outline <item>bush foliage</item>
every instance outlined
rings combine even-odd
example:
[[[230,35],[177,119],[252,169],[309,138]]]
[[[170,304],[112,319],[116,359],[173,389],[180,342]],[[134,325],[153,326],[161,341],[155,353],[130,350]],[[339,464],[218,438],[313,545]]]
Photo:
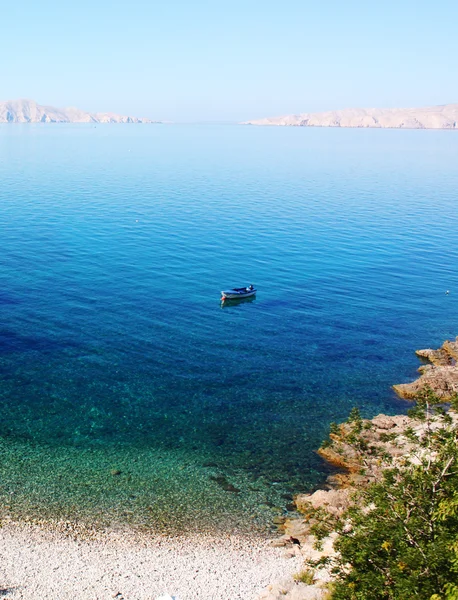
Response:
[[[313,531],[318,543],[332,530],[339,532],[334,546],[340,555],[335,559],[324,559],[312,564],[316,567],[321,562],[331,562],[336,579],[331,596],[333,600],[458,600],[458,439],[455,415],[458,408],[458,398],[453,398],[449,413],[429,388],[420,394],[410,415],[418,420],[419,427],[408,429],[405,433],[411,444],[411,452],[396,462],[384,456],[386,465],[380,480],[357,492],[354,505],[338,520],[320,509]],[[362,426],[358,411],[353,411],[347,422],[354,423],[351,442],[353,447],[360,448],[358,436]]]

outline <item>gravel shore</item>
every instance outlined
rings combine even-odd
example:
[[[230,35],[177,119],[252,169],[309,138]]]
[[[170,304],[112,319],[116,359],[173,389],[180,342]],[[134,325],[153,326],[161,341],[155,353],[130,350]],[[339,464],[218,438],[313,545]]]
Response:
[[[42,598],[57,600],[102,600],[114,598],[118,600],[152,600],[167,594],[180,600],[255,600],[268,584],[286,577],[300,568],[300,559],[286,557],[284,550],[271,547],[268,541],[253,537],[230,536],[218,537],[192,535],[184,537],[154,537],[134,532],[119,531],[77,534],[67,531],[48,531],[36,526],[5,522],[0,529],[0,595],[5,598],[27,600]]]

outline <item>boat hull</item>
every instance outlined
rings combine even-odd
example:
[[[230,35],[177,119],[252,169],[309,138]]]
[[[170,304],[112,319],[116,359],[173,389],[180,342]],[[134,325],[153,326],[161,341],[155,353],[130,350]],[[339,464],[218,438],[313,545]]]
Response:
[[[254,296],[256,293],[256,289],[248,291],[243,292],[234,290],[229,290],[223,291],[221,292],[222,298],[223,299],[229,299],[233,300],[235,299],[248,298]]]

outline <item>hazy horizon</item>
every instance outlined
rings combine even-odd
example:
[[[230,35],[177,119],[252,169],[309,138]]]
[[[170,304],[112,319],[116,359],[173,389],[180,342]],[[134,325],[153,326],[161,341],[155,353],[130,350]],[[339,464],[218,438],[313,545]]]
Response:
[[[448,0],[433,10],[430,3],[407,1],[400,5],[391,0],[381,6],[371,6],[359,1],[342,4],[334,0],[319,4],[289,0],[280,7],[272,2],[232,3],[230,9],[199,0],[191,5],[175,0],[167,4],[135,2],[128,4],[102,0],[95,6],[84,0],[77,5],[58,6],[46,0],[39,5],[26,0],[20,5],[10,5],[8,18],[0,23],[0,47],[8,58],[3,67],[0,99],[31,98],[42,104],[59,107],[75,106],[89,112],[111,112],[177,122],[235,122],[271,116],[359,107],[397,108],[439,105],[458,101],[458,84],[455,77],[458,42],[454,30],[458,15],[458,5]]]
[[[193,120],[157,120],[157,123],[165,124],[188,125],[238,125],[247,124],[243,121],[216,119],[197,119]],[[72,108],[76,108],[80,110],[85,111],[82,107],[72,105],[66,106],[54,106],[47,102],[38,101],[33,98],[11,98],[4,100],[0,99],[0,104],[4,102],[25,101],[35,101],[38,105],[61,110],[66,110]],[[423,106],[399,107],[368,107],[354,106],[352,107],[338,107],[329,109],[326,111],[313,111],[314,114],[329,112],[340,112],[353,109],[387,109],[389,110],[393,108],[406,109],[419,108],[417,109],[428,108]],[[143,118],[145,115],[134,114],[130,113],[124,113],[125,116]],[[453,104],[458,105],[458,102],[446,102],[436,105],[438,107]],[[104,110],[96,111],[100,113],[115,113],[109,107]],[[264,118],[273,117],[286,117],[291,115],[269,115]],[[245,119],[249,123],[257,119]],[[304,111],[290,114],[302,114]],[[262,116],[259,120],[263,120]]]

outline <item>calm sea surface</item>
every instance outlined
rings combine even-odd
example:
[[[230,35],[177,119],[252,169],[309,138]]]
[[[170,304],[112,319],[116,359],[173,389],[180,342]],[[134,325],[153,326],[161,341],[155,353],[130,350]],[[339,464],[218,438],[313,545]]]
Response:
[[[446,131],[426,131],[265,128],[242,126],[152,126],[12,125],[0,126],[0,507],[13,517],[58,518],[144,526],[169,532],[187,530],[265,530],[273,515],[289,510],[292,495],[321,483],[327,468],[315,453],[331,421],[344,419],[354,405],[366,416],[406,411],[406,403],[396,398],[389,386],[416,378],[415,348],[436,346],[458,333],[458,133]],[[220,289],[253,283],[259,289],[256,300],[221,308]]]

